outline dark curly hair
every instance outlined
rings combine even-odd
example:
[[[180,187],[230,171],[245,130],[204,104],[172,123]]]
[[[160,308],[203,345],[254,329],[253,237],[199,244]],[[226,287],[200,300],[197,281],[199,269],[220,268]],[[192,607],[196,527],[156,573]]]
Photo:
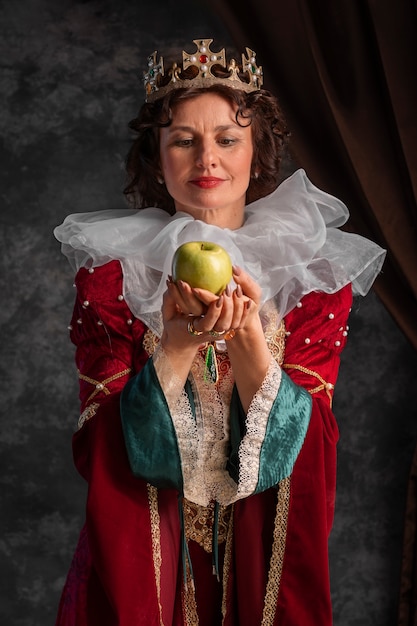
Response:
[[[165,210],[171,214],[175,213],[174,200],[169,194],[164,184],[159,182],[162,178],[160,166],[159,149],[159,129],[170,125],[172,120],[172,112],[175,106],[185,100],[198,97],[204,93],[216,93],[236,107],[236,122],[242,126],[242,119],[252,126],[253,152],[250,183],[246,195],[246,203],[252,202],[271,193],[278,185],[281,160],[288,140],[289,134],[283,113],[275,96],[263,89],[250,92],[231,88],[220,83],[206,88],[180,88],[170,91],[163,97],[153,102],[143,104],[137,117],[129,123],[129,127],[137,133],[126,159],[127,184],[124,191],[130,204],[137,208],[156,206]]]

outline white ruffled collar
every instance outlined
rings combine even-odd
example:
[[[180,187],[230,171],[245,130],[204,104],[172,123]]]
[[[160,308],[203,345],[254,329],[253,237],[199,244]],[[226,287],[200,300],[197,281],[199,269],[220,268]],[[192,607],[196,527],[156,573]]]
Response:
[[[62,245],[62,250],[76,271],[83,266],[97,266],[116,259],[122,263],[124,281],[124,296],[134,315],[148,323],[152,313],[160,311],[167,277],[171,272],[172,257],[178,246],[188,241],[199,240],[215,241],[228,251],[234,264],[241,266],[253,276],[261,286],[264,302],[274,297],[282,317],[294,307],[303,295],[312,291],[336,292],[351,281],[355,294],[366,295],[383,263],[385,251],[374,243],[360,236],[338,230],[349,217],[348,209],[340,200],[320,190],[311,183],[303,170],[298,170],[281,184],[272,194],[247,206],[245,224],[237,230],[222,229],[195,219],[185,213],[177,213],[172,217],[160,208],[150,208],[137,211],[119,209],[70,215],[53,232]]]

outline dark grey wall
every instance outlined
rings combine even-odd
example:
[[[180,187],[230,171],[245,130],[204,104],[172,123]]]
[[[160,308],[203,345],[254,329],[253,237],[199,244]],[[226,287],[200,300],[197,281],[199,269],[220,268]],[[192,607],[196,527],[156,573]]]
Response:
[[[123,160],[130,141],[126,124],[135,114],[141,99],[140,80],[146,57],[154,48],[183,47],[191,51],[191,39],[211,35],[221,46],[230,43],[229,36],[204,5],[191,2],[109,0],[105,1],[5,0],[0,3],[0,115],[1,261],[1,376],[0,485],[0,623],[9,626],[53,626],[57,602],[83,518],[85,487],[73,468],[70,444],[78,413],[76,374],[66,328],[70,317],[73,297],[71,272],[51,231],[68,213],[122,206]],[[373,294],[356,304],[352,313],[350,342],[344,354],[335,405],[341,432],[337,513],[331,541],[331,560],[336,626],[392,626],[395,620],[401,550],[402,523],[407,475],[417,435],[417,421],[414,391],[417,357]]]

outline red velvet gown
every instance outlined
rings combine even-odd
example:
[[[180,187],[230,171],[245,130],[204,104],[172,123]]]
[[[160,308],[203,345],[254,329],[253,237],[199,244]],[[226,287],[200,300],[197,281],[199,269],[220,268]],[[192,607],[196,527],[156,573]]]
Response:
[[[347,324],[352,298],[350,285],[331,295],[317,292],[307,295],[285,318],[285,351],[283,367],[294,383],[310,392],[313,402],[307,434],[290,476],[273,488],[236,502],[230,509],[225,540],[219,544],[220,564],[220,583],[212,573],[212,555],[197,541],[188,541],[195,582],[195,597],[190,585],[184,586],[180,541],[181,537],[177,492],[169,489],[156,489],[133,475],[129,465],[120,419],[120,393],[127,381],[144,366],[150,356],[144,345],[146,326],[132,315],[123,297],[122,270],[118,260],[93,269],[81,269],[76,276],[77,295],[72,322],[71,338],[76,346],[76,361],[79,372],[81,408],[80,428],[73,437],[74,462],[78,470],[88,483],[86,518],[62,594],[56,626],[268,626],[332,626],[328,558],[328,537],[333,521],[335,497],[337,426],[330,405],[339,367],[340,353],[346,342]]]

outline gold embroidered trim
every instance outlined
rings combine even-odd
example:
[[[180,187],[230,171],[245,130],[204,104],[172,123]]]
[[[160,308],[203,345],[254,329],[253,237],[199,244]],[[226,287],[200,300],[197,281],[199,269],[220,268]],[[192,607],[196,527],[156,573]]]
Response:
[[[227,599],[228,583],[232,560],[233,531],[233,525],[234,505],[231,505],[231,512],[228,529],[226,540],[225,551],[223,566],[223,578],[222,582],[223,586],[222,605],[222,611],[223,623],[226,617],[227,607]]]
[[[286,334],[284,333],[286,332],[284,320],[282,320],[279,327],[275,331],[272,335],[267,335],[265,332],[268,346],[271,353],[274,358],[279,365],[283,365],[282,364],[284,358]]]
[[[159,609],[159,614],[160,626],[164,626],[162,616],[161,593],[161,572],[162,560],[160,534],[160,517],[158,507],[158,492],[157,488],[147,483],[147,489],[150,512],[151,534],[155,579],[157,592],[157,597]]]
[[[91,405],[87,406],[81,414],[78,421],[78,429],[81,429],[84,423],[93,417],[96,413],[100,405],[97,403],[92,403]]]
[[[106,395],[110,395],[110,391],[106,385],[128,374],[132,371],[130,367],[102,381],[96,380],[84,375],[78,370],[78,377],[82,380],[91,384],[95,386],[95,390],[91,393],[87,400],[87,403],[94,398],[98,393],[102,392]]]
[[[267,342],[270,351],[273,357],[280,366],[284,359],[286,335],[286,329],[284,320],[279,321],[279,317],[273,301],[271,300],[265,304],[261,311],[261,316],[265,338]]]
[[[290,498],[291,484],[290,485],[291,477],[288,477],[279,482],[274,530],[273,537],[273,545],[265,597],[263,615],[261,626],[272,626],[275,618],[278,597],[282,575],[283,566],[286,543]]]
[[[211,502],[207,508],[189,501],[183,497],[184,523],[184,529],[187,540],[192,540],[196,542],[208,553],[212,553],[212,536],[214,513],[214,502]],[[218,544],[220,545],[226,541],[231,512],[231,506],[219,506],[218,533]]]
[[[294,364],[288,364],[284,363],[282,367],[285,369],[294,369],[300,371],[304,373],[312,376],[319,380],[322,383],[312,389],[308,390],[310,394],[314,394],[319,392],[325,390],[330,402],[330,408],[332,405],[332,397],[331,392],[334,388],[334,384],[331,383],[324,380],[322,376],[318,373],[312,370],[300,365]]]
[[[160,341],[160,340],[149,328],[145,333],[143,339],[143,346],[149,356],[152,356],[156,349]]]
[[[186,564],[186,583],[184,586],[184,580],[182,587],[182,604],[183,610],[184,626],[199,626],[199,621],[195,593],[194,581],[191,577],[188,562]]]

